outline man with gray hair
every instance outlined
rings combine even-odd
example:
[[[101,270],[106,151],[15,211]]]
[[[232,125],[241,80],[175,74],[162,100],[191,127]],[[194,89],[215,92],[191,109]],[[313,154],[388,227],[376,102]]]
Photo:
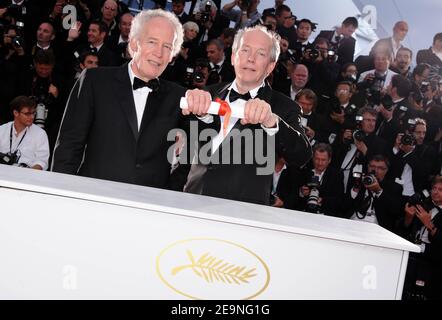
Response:
[[[196,109],[200,108],[199,104],[207,104],[208,93],[200,90],[185,91],[182,87],[159,78],[171,60],[180,50],[183,40],[182,26],[174,14],[161,10],[149,10],[140,12],[133,20],[129,38],[129,50],[133,61],[120,67],[88,69],[83,72],[74,87],[69,98],[54,152],[53,171],[96,178],[162,188],[167,186],[171,166],[167,159],[167,150],[173,144],[167,140],[168,132],[178,126],[181,114],[179,106],[180,98],[186,94],[189,106]]]
[[[300,124],[300,107],[286,96],[273,90],[265,81],[276,65],[280,51],[278,35],[261,26],[239,30],[234,41],[231,60],[237,76],[232,83],[216,85],[208,88],[212,97],[218,97],[226,102],[232,109],[244,107],[244,118],[215,116],[207,114],[209,106],[200,105],[199,110],[192,107],[188,111],[199,115],[200,126],[213,129],[216,134],[210,141],[210,162],[193,164],[184,190],[188,192],[234,200],[263,204],[269,204],[273,173],[277,152],[283,156],[289,166],[302,166],[311,158],[311,146]],[[266,155],[266,161],[262,161],[256,151],[260,144]],[[254,151],[249,150],[249,146],[256,146]],[[264,167],[269,169],[263,173]]]

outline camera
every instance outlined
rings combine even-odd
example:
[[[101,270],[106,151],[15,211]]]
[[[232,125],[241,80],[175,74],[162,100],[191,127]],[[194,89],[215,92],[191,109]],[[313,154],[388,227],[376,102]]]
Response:
[[[356,189],[360,189],[360,188],[362,184],[362,178],[363,174],[360,172],[353,172],[352,176],[353,178],[353,187]]]
[[[337,61],[338,57],[337,55],[337,51],[334,49],[329,49],[327,52],[327,59],[329,63],[332,63]]]
[[[45,128],[45,122],[47,118],[48,110],[44,104],[42,103],[38,103],[36,107],[36,113],[34,121],[34,123],[43,129]]]
[[[201,14],[201,19],[200,19],[202,23],[208,23],[206,22],[210,21],[211,13],[211,2],[209,1],[207,1],[205,5],[205,9],[204,10]]]
[[[409,204],[416,207],[418,205],[423,206],[426,201],[430,198],[430,194],[427,190],[423,190],[420,192],[416,193],[409,198],[408,201]]]
[[[416,120],[414,119],[409,119],[407,125],[406,131],[402,137],[401,138],[401,144],[405,145],[412,146],[416,144],[416,139],[413,133],[415,133],[414,132],[416,128]]]
[[[357,129],[353,132],[353,138],[357,141],[364,141],[364,140],[366,136],[365,132],[364,132],[359,128],[361,128],[361,124],[363,120],[363,116],[357,116],[355,117]]]
[[[368,174],[363,176],[361,180],[362,184],[365,186],[369,186],[375,183],[376,179],[374,170]]]
[[[25,14],[26,14],[25,7],[22,7],[16,4],[12,3],[7,8],[7,14],[11,17],[15,18],[16,19],[21,16]]]
[[[24,42],[23,38],[19,36],[15,36],[12,40],[12,42],[13,46],[18,48],[19,47],[23,47]]]
[[[320,51],[318,49],[314,48],[315,49],[311,49],[308,53],[308,59],[312,61],[316,61],[319,57],[320,55]]]
[[[320,184],[319,177],[315,175],[313,175],[307,185],[308,186],[310,190],[310,194],[307,200],[306,209],[307,212],[314,213],[319,213],[320,206],[319,203],[319,190]]]
[[[10,153],[12,152],[4,153],[0,153],[0,164],[9,165],[13,165],[17,163],[18,163],[20,157],[18,154],[18,150],[14,151],[16,152]]]

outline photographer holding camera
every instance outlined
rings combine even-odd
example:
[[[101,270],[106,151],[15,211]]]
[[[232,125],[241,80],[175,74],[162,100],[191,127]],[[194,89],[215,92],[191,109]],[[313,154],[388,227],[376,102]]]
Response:
[[[417,197],[405,205],[405,215],[398,221],[396,232],[403,237],[421,247],[421,253],[410,253],[405,281],[403,298],[409,300],[442,299],[442,240],[440,231],[442,227],[442,176],[435,176],[431,183],[431,194],[430,198]]]
[[[40,170],[44,170],[48,169],[49,150],[48,138],[44,130],[33,124],[36,110],[35,100],[23,96],[19,96],[12,100],[10,106],[14,117],[13,121],[0,126],[0,164],[15,165]]]
[[[375,223],[391,231],[392,231],[398,218],[397,214],[400,210],[402,204],[401,199],[401,189],[400,185],[386,178],[390,165],[388,159],[382,155],[375,155],[370,158],[367,168],[367,173],[355,172],[353,174],[350,191],[346,198],[345,205],[346,208],[344,217],[354,220]]]
[[[197,44],[201,46],[201,50],[205,50],[204,46],[207,41],[218,38],[222,34],[223,30],[229,27],[230,22],[228,18],[221,14],[219,14],[218,9],[215,3],[211,0],[207,0],[205,1],[201,1],[199,11],[195,13],[194,18],[195,22],[197,23],[199,28],[199,32],[197,38]],[[204,51],[198,56],[205,56]]]
[[[328,103],[324,105],[324,118],[325,116],[324,124],[321,129],[322,135],[327,138],[330,143],[332,144],[337,135],[345,128],[348,129],[355,127],[355,117],[357,114],[358,108],[350,102],[353,95],[353,83],[346,81],[342,81],[337,84],[335,92],[335,98],[330,99]]]
[[[414,119],[420,114],[413,108],[408,99],[411,89],[411,85],[410,81],[401,75],[394,75],[389,85],[386,90],[376,103],[377,103],[376,108],[382,117],[379,117],[376,126],[376,134],[388,142],[390,148],[394,145],[398,133],[402,130],[404,130],[409,119]]]
[[[225,4],[222,9],[222,13],[231,21],[235,22],[235,29],[241,29],[247,27],[253,26],[258,22],[262,15],[258,12],[257,8],[261,0],[234,0],[233,2]],[[237,6],[240,9],[233,9]]]
[[[0,33],[0,92],[0,124],[2,124],[12,120],[9,108],[9,103],[17,94],[19,75],[24,71],[22,70],[26,65],[26,58],[24,49],[17,40],[17,30],[16,26],[9,26],[4,29],[4,33]]]
[[[330,166],[332,155],[332,149],[330,145],[322,143],[318,143],[313,148],[313,157],[310,164],[302,169],[292,167],[288,167],[281,177],[278,189],[278,193],[281,197],[285,208],[315,213],[320,213],[331,216],[337,216],[341,208],[340,205],[344,196],[343,189],[343,180],[342,173]]]
[[[333,95],[333,89],[340,71],[340,67],[336,62],[334,52],[332,55],[329,49],[329,44],[327,40],[323,38],[317,38],[314,43],[314,48],[309,48],[304,51],[303,59],[304,63],[308,68],[311,76],[307,85],[307,87],[313,90],[317,95],[319,97],[320,103],[323,103],[322,98],[323,96],[330,97]]]
[[[374,134],[377,114],[375,110],[369,107],[364,107],[359,110],[356,117],[356,128],[344,129],[341,139],[336,139],[334,145],[335,156],[334,159],[334,166],[342,171],[344,176],[344,183],[345,189],[347,192],[351,173],[353,172],[353,168],[357,165],[365,167],[368,159],[377,154],[383,155],[387,155],[387,146],[385,141]]]

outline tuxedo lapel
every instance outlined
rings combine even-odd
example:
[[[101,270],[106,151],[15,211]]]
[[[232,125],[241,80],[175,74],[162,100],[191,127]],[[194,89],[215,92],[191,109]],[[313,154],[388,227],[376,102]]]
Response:
[[[129,65],[125,64],[121,67],[120,67],[116,73],[117,82],[114,82],[114,91],[116,94],[119,106],[122,108],[135,139],[136,141],[139,135],[138,130],[138,126],[135,105],[132,88],[128,72],[128,66]]]

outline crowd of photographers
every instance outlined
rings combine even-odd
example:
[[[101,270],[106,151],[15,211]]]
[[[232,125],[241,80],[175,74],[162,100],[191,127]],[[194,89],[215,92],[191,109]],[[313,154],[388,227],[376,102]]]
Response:
[[[442,298],[442,240],[441,236],[442,182],[442,33],[437,33],[430,48],[414,53],[402,43],[408,31],[408,23],[401,21],[395,24],[391,37],[379,40],[368,55],[354,58],[356,40],[352,36],[358,27],[358,19],[349,16],[336,29],[318,31],[316,23],[306,18],[298,19],[284,0],[275,0],[275,7],[258,11],[259,0],[234,0],[221,7],[220,0],[196,1],[189,12],[184,12],[185,0],[172,0],[172,9],[184,26],[184,42],[180,52],[172,61],[162,75],[165,79],[179,83],[188,88],[203,88],[209,85],[234,80],[235,74],[231,62],[232,43],[237,29],[260,24],[280,34],[281,55],[274,71],[267,80],[271,86],[297,102],[303,110],[302,124],[315,151],[311,163],[302,168],[287,167],[283,158],[278,158],[275,169],[272,196],[273,206],[375,223],[422,246],[423,253],[411,256],[404,297],[411,298],[421,297]],[[50,163],[59,127],[70,90],[83,69],[124,64],[130,60],[127,48],[132,15],[124,3],[112,0],[38,0],[0,0],[0,162],[46,170]],[[74,7],[78,20],[68,28],[63,27],[68,16],[67,6]],[[166,5],[165,1],[155,1],[159,7]],[[411,67],[416,54],[416,68]]]

